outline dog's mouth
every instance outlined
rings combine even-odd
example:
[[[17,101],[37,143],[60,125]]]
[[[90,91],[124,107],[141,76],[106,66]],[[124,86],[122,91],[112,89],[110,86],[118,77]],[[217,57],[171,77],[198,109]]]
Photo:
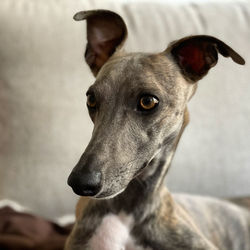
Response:
[[[132,181],[134,177],[130,178],[126,177],[126,178],[121,174],[117,179],[113,177],[106,177],[108,178],[104,181],[99,193],[98,193],[92,198],[99,199],[110,199],[115,197],[124,192],[128,186],[130,182],[131,181]]]
[[[93,171],[93,169],[84,168],[84,172],[81,165],[77,165],[73,170],[68,178],[68,184],[78,196],[88,196],[97,199],[110,199],[115,197],[124,192],[133,180],[148,172],[146,169],[151,169],[147,168],[151,163],[159,151],[158,149],[149,159],[142,160],[134,159],[129,161],[125,164],[111,164],[118,166],[116,168],[109,166],[102,166],[102,170],[98,171]],[[101,169],[97,164],[95,169]]]
[[[124,188],[119,191],[113,194],[110,194],[106,192],[97,194],[97,195],[92,198],[103,200],[101,199],[111,199],[115,197],[124,192],[126,188]]]
[[[119,178],[119,180],[113,180],[113,182],[105,183],[104,184],[100,192],[92,198],[99,199],[110,199],[115,197],[119,195],[125,191],[133,180],[137,178],[142,174],[143,174],[145,170],[151,161],[150,159],[149,161],[145,161],[145,163],[129,178]],[[121,174],[120,176],[122,177],[123,175]],[[114,188],[109,188],[112,186]],[[123,179],[123,181],[120,180]],[[107,187],[107,189],[104,188]],[[108,178],[111,179],[113,178]]]

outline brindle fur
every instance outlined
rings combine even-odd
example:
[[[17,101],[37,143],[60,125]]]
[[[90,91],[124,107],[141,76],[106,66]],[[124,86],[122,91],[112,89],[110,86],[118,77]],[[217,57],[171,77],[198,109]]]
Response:
[[[194,74],[189,78],[188,72],[182,70],[170,52],[174,43],[164,52],[157,54],[134,53],[126,54],[119,49],[103,63],[96,64],[92,61],[87,61],[97,77],[95,83],[90,87],[89,91],[93,92],[101,104],[96,114],[89,113],[95,124],[92,139],[74,170],[81,172],[91,164],[95,169],[99,167],[105,177],[101,191],[94,199],[83,197],[79,200],[76,211],[76,223],[66,245],[65,250],[91,250],[87,244],[104,216],[110,213],[117,214],[122,212],[133,215],[135,222],[131,230],[131,234],[141,249],[166,250],[188,249],[195,250],[215,249],[226,250],[250,250],[250,215],[249,210],[226,201],[216,199],[184,195],[171,195],[164,184],[164,179],[171,162],[181,135],[189,120],[187,108],[187,102],[193,95],[197,87],[197,83],[193,81]],[[138,114],[133,108],[137,95],[142,92],[153,93],[159,98],[160,102],[158,109],[150,115]],[[78,14],[79,19],[86,19],[86,12]],[[110,196],[114,198],[104,199]],[[239,61],[243,59],[239,56]],[[216,62],[209,66],[214,66]],[[123,38],[127,36],[123,34]]]

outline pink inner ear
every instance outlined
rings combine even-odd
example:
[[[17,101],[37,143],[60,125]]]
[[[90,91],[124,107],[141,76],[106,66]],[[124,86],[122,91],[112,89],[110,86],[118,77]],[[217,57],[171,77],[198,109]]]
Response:
[[[188,44],[179,49],[178,55],[179,59],[179,63],[185,68],[186,68],[194,73],[198,74],[202,72],[205,66],[204,53],[200,47],[194,44]]]

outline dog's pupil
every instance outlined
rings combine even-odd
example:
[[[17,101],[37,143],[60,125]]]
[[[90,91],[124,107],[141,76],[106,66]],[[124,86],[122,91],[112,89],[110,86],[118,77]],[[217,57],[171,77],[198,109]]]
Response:
[[[148,97],[144,97],[142,101],[144,106],[151,106],[154,102],[154,101],[153,97],[147,96]]]

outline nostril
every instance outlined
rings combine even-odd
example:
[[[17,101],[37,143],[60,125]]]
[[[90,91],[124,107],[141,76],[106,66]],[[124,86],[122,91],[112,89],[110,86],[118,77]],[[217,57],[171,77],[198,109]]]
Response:
[[[81,179],[80,183],[81,181],[82,188],[86,194],[87,195],[93,195],[97,194],[100,190],[101,182],[101,173],[99,172],[92,172],[94,173],[90,173],[84,174],[80,177]]]
[[[101,187],[101,173],[96,171],[91,172],[87,173],[78,172],[72,171],[72,172],[69,177],[67,182],[69,186],[71,186],[74,192],[79,195],[82,196],[93,196],[97,194],[100,191]]]

